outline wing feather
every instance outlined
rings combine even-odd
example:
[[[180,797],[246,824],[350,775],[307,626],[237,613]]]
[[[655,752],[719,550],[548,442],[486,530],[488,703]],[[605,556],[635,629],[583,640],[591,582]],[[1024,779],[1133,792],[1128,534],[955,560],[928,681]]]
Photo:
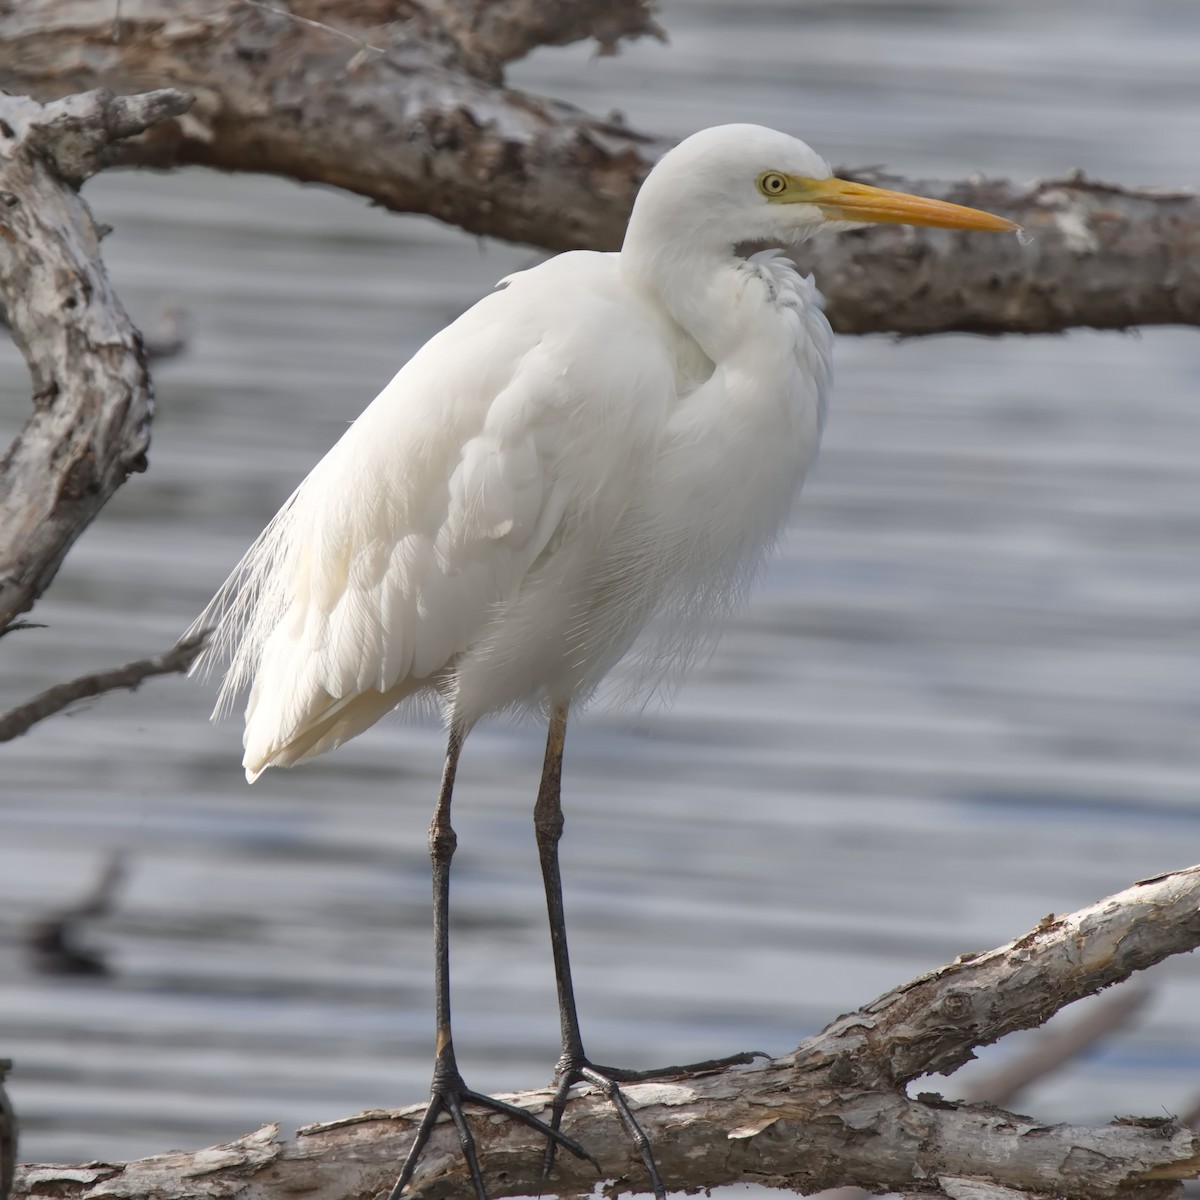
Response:
[[[477,636],[495,607],[514,595],[530,565],[553,534],[561,509],[547,517],[545,464],[531,427],[556,403],[552,390],[530,398],[531,355],[537,350],[537,333],[502,292],[485,300],[432,340],[405,366],[304,481],[239,564],[196,625],[217,630],[205,666],[225,657],[230,662],[216,710],[222,711],[252,682],[246,714],[247,772],[291,758],[286,749],[319,724],[326,726],[356,696],[379,696],[426,686]],[[526,420],[512,424],[513,409],[522,410]]]
[[[562,560],[563,531],[586,524],[597,544],[621,517],[629,490],[645,477],[647,454],[662,427],[673,390],[674,366],[618,284],[613,255],[566,255],[513,279],[509,288],[486,298],[423,346],[301,484],[235,570],[196,625],[217,628],[207,662],[230,660],[217,711],[251,684],[246,712],[245,763],[250,778],[269,765],[288,765],[337,746],[407,699],[426,691],[452,694],[473,716],[528,696],[546,681],[538,677],[553,631],[544,621],[549,612],[567,629],[581,603],[563,572],[587,577],[584,544]],[[462,658],[468,650],[492,665],[472,672],[470,699],[463,699]],[[521,592],[541,587],[544,602]]]

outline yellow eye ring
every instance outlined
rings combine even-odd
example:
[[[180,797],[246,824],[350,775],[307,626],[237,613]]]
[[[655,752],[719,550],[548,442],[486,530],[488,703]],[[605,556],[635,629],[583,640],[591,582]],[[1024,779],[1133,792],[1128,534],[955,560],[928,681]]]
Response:
[[[768,172],[759,177],[757,182],[758,190],[764,195],[771,198],[781,196],[787,189],[787,180],[781,174],[774,172]]]

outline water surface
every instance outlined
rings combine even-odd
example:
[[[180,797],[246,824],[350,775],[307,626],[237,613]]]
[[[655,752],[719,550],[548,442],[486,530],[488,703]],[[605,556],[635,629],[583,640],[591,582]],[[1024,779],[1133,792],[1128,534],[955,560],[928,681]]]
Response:
[[[827,444],[781,556],[751,605],[669,711],[592,713],[573,728],[568,746],[564,867],[579,998],[589,1047],[599,1060],[644,1065],[755,1048],[781,1053],[836,1015],[956,953],[989,947],[1140,878],[1200,859],[1200,361],[1192,331],[1154,330],[1139,336],[1081,333],[1049,339],[842,340]],[[0,751],[0,1052],[18,1062],[11,1086],[29,1159],[114,1159],[228,1139],[271,1119],[289,1125],[417,1100],[428,1086],[432,1002],[425,832],[442,756],[438,729],[385,723],[328,760],[245,787],[236,723],[206,724],[213,688],[171,678],[79,708]],[[171,177],[107,174],[88,185],[117,287],[137,319],[151,328],[164,305],[183,306],[194,324],[189,354],[160,366],[151,471],[126,486],[74,550],[36,615],[50,626],[0,643],[0,707],[65,677],[163,649],[187,625],[277,505],[409,353],[502,276],[537,255],[371,209],[354,198],[277,181],[186,172]],[[1194,184],[1200,11],[1184,2],[1070,3],[791,4],[665,3],[672,40],[595,61],[584,47],[540,52],[514,72],[518,82],[672,135],[726,120],[757,120],[801,134],[836,162],[957,178],[975,170],[1029,179],[1075,168],[1131,184]],[[471,738],[456,801],[454,983],[461,1065],[477,1089],[515,1089],[544,1083],[557,1053],[553,985],[529,814],[542,750],[539,730],[492,724]],[[1155,1001],[1137,1025],[1021,1101],[1041,1118],[1089,1120],[1186,1108],[1200,1084],[1200,981],[1195,961],[1180,958],[1153,972]],[[33,974],[19,947],[24,922],[84,889],[112,849],[125,852],[129,875],[115,914],[93,932],[116,972],[109,980],[62,980]],[[9,433],[27,411],[27,380],[14,349],[0,348],[0,428]]]

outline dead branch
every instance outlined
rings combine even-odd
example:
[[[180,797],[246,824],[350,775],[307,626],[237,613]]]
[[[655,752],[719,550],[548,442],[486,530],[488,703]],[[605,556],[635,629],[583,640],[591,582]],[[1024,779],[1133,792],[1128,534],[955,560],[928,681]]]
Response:
[[[470,23],[471,0],[405,5],[363,0],[341,5],[322,0],[248,4],[243,0],[127,0],[121,8],[121,37],[113,40],[111,14],[97,7],[90,22],[53,0],[0,0],[0,86],[42,97],[103,85],[126,93],[166,84],[193,92],[197,103],[185,119],[162,126],[124,151],[123,162],[166,167],[197,163],[225,170],[266,172],[350,189],[396,211],[424,212],[477,233],[559,249],[618,244],[637,185],[666,144],[552,100],[508,89],[500,83],[502,63],[538,34],[566,41],[595,27],[596,3],[499,4],[496,16]]]
[[[0,286],[14,338],[29,365],[33,386],[33,414],[0,463],[0,629],[29,609],[53,577],[70,545],[130,473],[145,469],[152,401],[141,339],[113,293],[99,256],[99,236],[89,211],[75,189],[105,162],[115,142],[187,110],[189,98],[171,90],[124,98],[98,91],[42,105],[26,98],[0,95]]]
[[[813,273],[827,296],[829,319],[840,333],[893,332],[908,336],[955,330],[988,334],[1059,332],[1077,326],[1116,329],[1159,324],[1200,324],[1200,264],[1192,249],[1200,235],[1200,201],[1192,192],[1126,188],[1091,181],[1081,176],[1021,185],[982,179],[956,184],[901,179],[873,172],[846,172],[854,178],[996,211],[1022,224],[1031,241],[879,226],[829,239],[816,239],[796,251],[796,262]]]
[[[663,41],[667,35],[651,15],[654,0],[607,0],[548,4],[541,0],[442,0],[435,10],[458,46],[499,63],[516,60],[541,45],[564,45],[593,38],[601,55],[615,54],[620,42],[649,35]]]
[[[123,0],[118,37],[106,6],[63,5],[60,0],[0,0],[0,85],[44,97],[101,85],[126,92],[167,85],[193,91],[198,103],[184,119],[165,123],[125,148],[122,162],[167,167],[198,163],[225,170],[265,172],[347,188],[395,211],[426,213],[470,231],[554,249],[618,247],[636,188],[667,142],[559,102],[503,86],[503,64],[536,46],[594,37],[603,50],[625,37],[661,34],[643,0],[581,0],[552,4],[523,0],[276,0]],[[1029,247],[1007,238],[879,227],[815,243],[801,255],[827,296],[832,324],[842,333],[1051,332],[1082,325],[1116,329],[1143,324],[1200,324],[1200,259],[1190,251],[1200,234],[1200,201],[1188,194],[1117,188],[1072,178],[1023,186],[979,179],[951,185],[898,180],[896,186],[998,211],[1036,235]]]
[[[984,1104],[952,1103],[935,1094],[907,1095],[905,1084],[921,1075],[952,1072],[978,1048],[1015,1029],[1041,1024],[1052,1012],[1162,959],[1200,945],[1200,866],[1148,880],[1067,917],[1047,920],[1021,938],[984,954],[963,956],[842,1017],[784,1058],[700,1076],[629,1085],[626,1091],[655,1147],[664,1180],[672,1188],[692,1190],[750,1180],[807,1193],[838,1186],[967,1200],[1057,1196],[1085,1200],[1166,1200],[1200,1170],[1200,1135],[1169,1118],[1121,1119],[1099,1128],[1045,1124]],[[316,1200],[368,1197],[388,1188],[422,1110],[371,1112],[301,1130],[291,1141],[279,1141],[277,1126],[267,1126],[237,1142],[195,1153],[172,1153],[130,1163],[27,1167],[17,1178],[18,1197],[237,1197],[241,1200],[270,1200],[301,1193]],[[530,1131],[494,1117],[472,1120],[490,1193],[497,1197],[536,1193],[542,1146]],[[568,1105],[565,1127],[600,1159],[605,1177],[623,1191],[644,1185],[640,1164],[605,1099],[582,1087]],[[468,1185],[453,1128],[440,1126],[418,1172],[416,1192],[427,1200],[463,1196]],[[589,1166],[561,1155],[552,1187],[560,1197],[590,1196],[596,1180]],[[538,1090],[513,1099],[538,1111],[547,1107],[551,1093]]]
[[[122,666],[91,673],[52,687],[0,716],[0,742],[8,741],[26,732],[35,724],[60,711],[73,703],[115,690],[136,690],[145,679],[162,674],[186,673],[202,650],[207,639],[207,632],[182,638],[168,651],[159,655],[130,662]]]
[[[1080,1055],[1129,1021],[1145,1004],[1152,994],[1151,989],[1129,982],[1109,994],[1084,1016],[1063,1029],[1041,1032],[1025,1053],[991,1073],[977,1079],[962,1093],[960,1103],[1007,1106],[1029,1086],[1060,1069],[1065,1063]],[[860,1187],[837,1187],[820,1193],[811,1200],[871,1200],[872,1193]],[[1003,1200],[1006,1189],[988,1186],[985,1190],[975,1180],[973,1199],[981,1200],[974,1192],[984,1190],[995,1194],[993,1200]],[[1179,1120],[1182,1125],[1195,1124],[1180,1116]]]
[[[1151,989],[1130,983],[1111,993],[1083,1016],[1061,1029],[1041,1031],[1025,1053],[975,1081],[962,1093],[964,1101],[1008,1105],[1033,1084],[1051,1075],[1125,1025],[1145,1006],[1153,993]],[[1181,1124],[1191,1124],[1181,1116]]]

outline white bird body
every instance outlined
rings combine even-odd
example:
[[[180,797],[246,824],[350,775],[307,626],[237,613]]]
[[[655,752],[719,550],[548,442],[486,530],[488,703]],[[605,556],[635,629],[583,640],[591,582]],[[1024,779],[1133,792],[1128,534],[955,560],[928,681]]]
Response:
[[[231,654],[221,704],[249,683],[244,766],[251,781],[269,765],[290,765],[338,746],[411,697],[440,697],[462,731],[490,712],[517,706],[543,707],[588,696],[654,617],[662,617],[646,654],[641,681],[651,687],[692,659],[708,628],[740,597],[785,523],[794,495],[818,447],[829,392],[832,335],[814,285],[774,251],[743,259],[733,252],[738,240],[799,240],[819,226],[855,224],[854,196],[896,196],[829,178],[829,166],[800,141],[753,126],[728,126],[697,133],[665,156],[641,188],[621,253],[571,252],[509,278],[420,349],[309,475],[246,556],[197,625],[219,623],[213,654]],[[773,204],[775,182],[814,190]]]
[[[840,180],[804,142],[755,126],[726,126],[695,134],[662,158],[641,186],[620,254],[570,253],[511,277],[430,341],[409,361],[305,480],[250,550],[197,624],[218,623],[211,655],[231,654],[222,703],[250,683],[243,764],[251,781],[268,766],[287,766],[335,748],[407,700],[440,699],[448,717],[446,759],[429,837],[433,884],[437,1039],[430,1101],[388,1200],[404,1196],[440,1113],[452,1116],[478,1200],[488,1199],[462,1105],[471,1103],[534,1127],[549,1139],[541,1179],[545,1186],[559,1145],[586,1159],[586,1150],[559,1129],[569,1092],[580,1081],[602,1089],[636,1143],[654,1196],[667,1199],[648,1141],[617,1085],[629,1074],[595,1066],[584,1052],[571,978],[559,863],[562,759],[569,706],[588,696],[649,625],[653,631],[641,674],[645,686],[690,663],[718,618],[739,600],[781,529],[820,439],[828,400],[832,335],[814,285],[774,252],[739,258],[738,241],[799,241],[822,228],[887,220],[998,231],[1015,227],[989,214]],[[462,743],[476,721],[489,712],[523,706],[545,710],[549,731],[533,821],[547,900],[562,1039],[548,1121],[467,1087],[458,1069],[451,1027],[449,984],[449,872],[456,842],[449,811]]]
[[[622,279],[618,255],[574,251],[509,278],[507,286],[480,301],[416,353],[307,478],[256,547],[275,573],[259,586],[257,613],[278,619],[262,639],[260,657],[236,663],[227,686],[241,685],[237,667],[254,673],[245,737],[247,775],[332,750],[422,689],[438,688],[467,727],[489,711],[588,694],[631,645],[648,619],[669,603],[721,608],[737,596],[780,529],[799,481],[817,448],[827,394],[832,337],[812,287],[785,259],[761,255],[720,279],[725,308],[748,332],[716,367],[665,311]],[[688,651],[700,627],[693,619],[674,638],[644,682],[650,687]],[[785,319],[765,324],[755,319],[769,309]]]

